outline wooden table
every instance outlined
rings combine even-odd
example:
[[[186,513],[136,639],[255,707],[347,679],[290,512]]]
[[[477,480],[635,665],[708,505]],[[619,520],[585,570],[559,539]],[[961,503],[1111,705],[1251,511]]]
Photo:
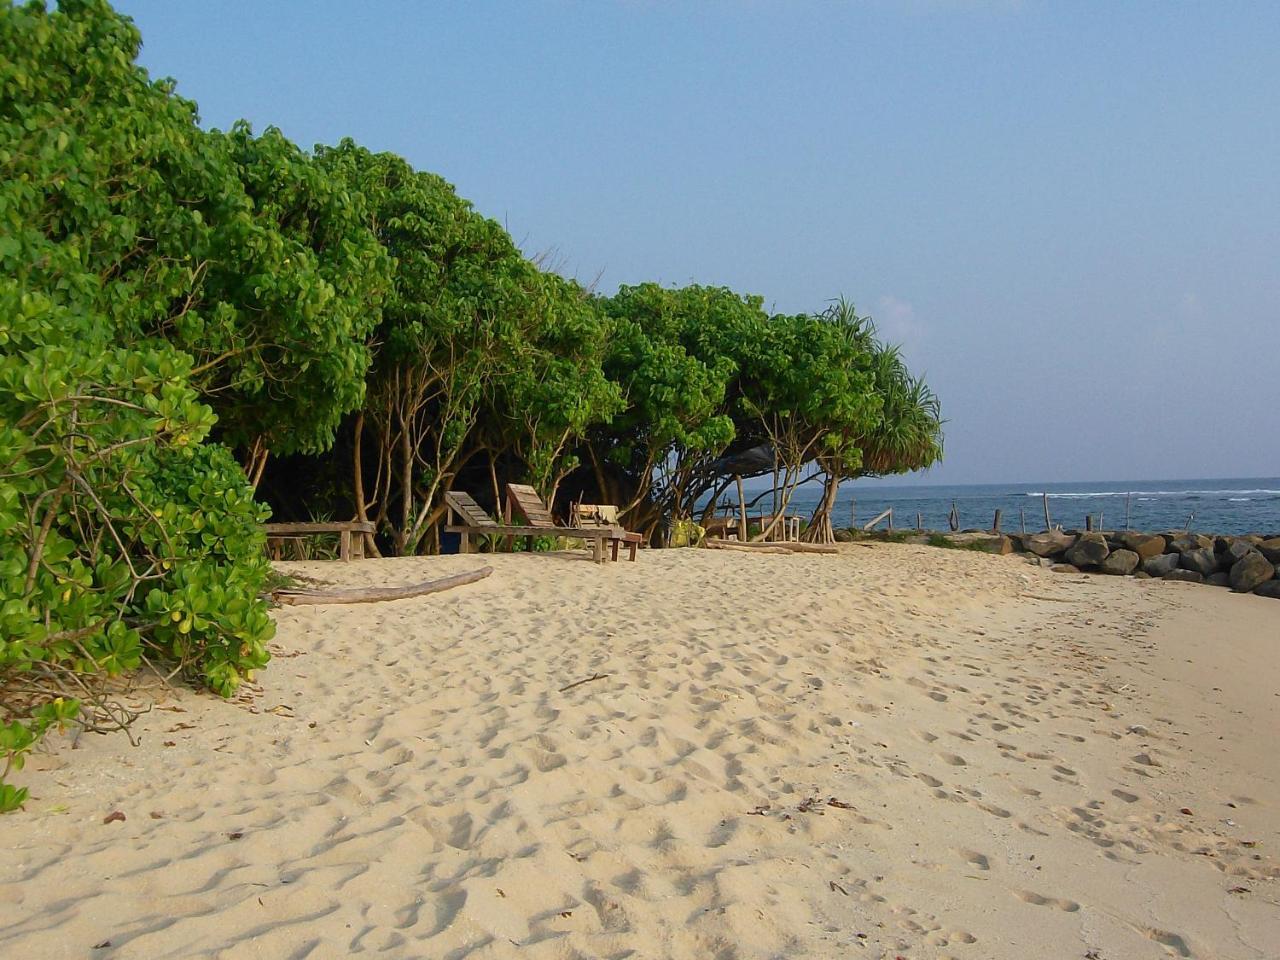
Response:
[[[304,537],[323,534],[339,534],[339,556],[342,561],[364,558],[364,534],[375,533],[375,525],[369,521],[352,521],[340,522],[313,522],[269,523],[264,525],[269,551],[275,550],[274,559],[282,559],[278,554],[286,539],[298,544]]]

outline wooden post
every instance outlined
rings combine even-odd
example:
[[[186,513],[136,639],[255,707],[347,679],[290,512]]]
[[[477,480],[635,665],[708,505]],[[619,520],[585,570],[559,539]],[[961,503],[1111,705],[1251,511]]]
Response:
[[[1098,517],[1097,529],[1100,531],[1105,529],[1104,522],[1105,510],[1100,510]]]
[[[740,475],[735,475],[738,497],[739,495],[739,510],[741,527],[739,537],[740,541],[744,543],[748,541],[747,510],[745,501],[744,486]]]
[[[1002,510],[998,508],[995,511],[993,523],[993,533],[999,533],[1001,524]]]
[[[950,528],[952,532],[959,530],[960,522],[958,510],[954,500],[953,500],[950,513],[948,519]]]
[[[341,561],[348,562],[351,560],[351,534],[350,530],[345,529],[339,532],[339,553]]]
[[[1093,523],[1093,518],[1091,514],[1086,514],[1085,521],[1085,526],[1086,532],[1090,532],[1094,530]]]
[[[1130,504],[1131,492],[1126,493],[1125,510],[1125,528],[1126,530],[1130,529]]]
[[[892,507],[889,507],[862,526],[864,530],[871,530],[879,522],[884,519],[888,519],[890,530],[892,529]]]
[[[1046,528],[1046,532],[1049,532],[1053,530],[1049,506],[1049,499],[1046,491],[1043,495],[1043,504]]]
[[[850,505],[850,529],[856,529],[856,498],[851,498]]]
[[[1020,525],[1020,531],[1023,535],[1026,533],[1025,514],[1025,510],[1021,507],[1019,511]]]
[[[917,512],[916,517],[916,528],[917,532],[923,532],[922,519],[922,514],[919,512]]]

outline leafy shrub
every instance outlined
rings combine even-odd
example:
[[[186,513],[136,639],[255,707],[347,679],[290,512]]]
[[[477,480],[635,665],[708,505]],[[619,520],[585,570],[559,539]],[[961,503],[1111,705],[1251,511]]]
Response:
[[[266,663],[273,626],[258,595],[268,573],[258,524],[264,517],[238,465],[223,447],[202,443],[215,419],[188,383],[191,358],[162,344],[146,349],[113,347],[102,317],[58,306],[9,282],[0,286],[0,593],[5,598],[0,608],[0,755],[6,772],[17,767],[40,735],[86,711],[92,724],[104,696],[101,680],[135,668],[148,656],[170,662],[224,696],[233,693],[243,676]],[[0,794],[0,809],[20,805],[26,792],[10,787]]]

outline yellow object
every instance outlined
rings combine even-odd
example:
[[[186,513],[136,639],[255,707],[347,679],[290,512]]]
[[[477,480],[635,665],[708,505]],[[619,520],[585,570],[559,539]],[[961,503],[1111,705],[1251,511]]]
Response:
[[[706,533],[703,527],[691,520],[679,520],[674,523],[670,544],[673,547],[695,547],[700,545],[705,538]]]

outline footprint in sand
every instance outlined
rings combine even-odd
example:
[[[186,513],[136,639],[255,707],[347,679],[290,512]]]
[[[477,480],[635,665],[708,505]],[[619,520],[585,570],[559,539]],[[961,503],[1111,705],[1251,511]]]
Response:
[[[962,848],[954,850],[961,859],[980,870],[985,871],[990,870],[990,862],[987,856],[979,852],[973,850]]]
[[[1131,927],[1141,935],[1163,946],[1170,954],[1189,959],[1193,955],[1186,941],[1180,936],[1169,931],[1130,923]]]
[[[1077,912],[1080,908],[1080,903],[1067,899],[1047,897],[1028,891],[1013,890],[1012,892],[1015,897],[1023,902],[1039,906],[1052,906],[1065,912]]]

